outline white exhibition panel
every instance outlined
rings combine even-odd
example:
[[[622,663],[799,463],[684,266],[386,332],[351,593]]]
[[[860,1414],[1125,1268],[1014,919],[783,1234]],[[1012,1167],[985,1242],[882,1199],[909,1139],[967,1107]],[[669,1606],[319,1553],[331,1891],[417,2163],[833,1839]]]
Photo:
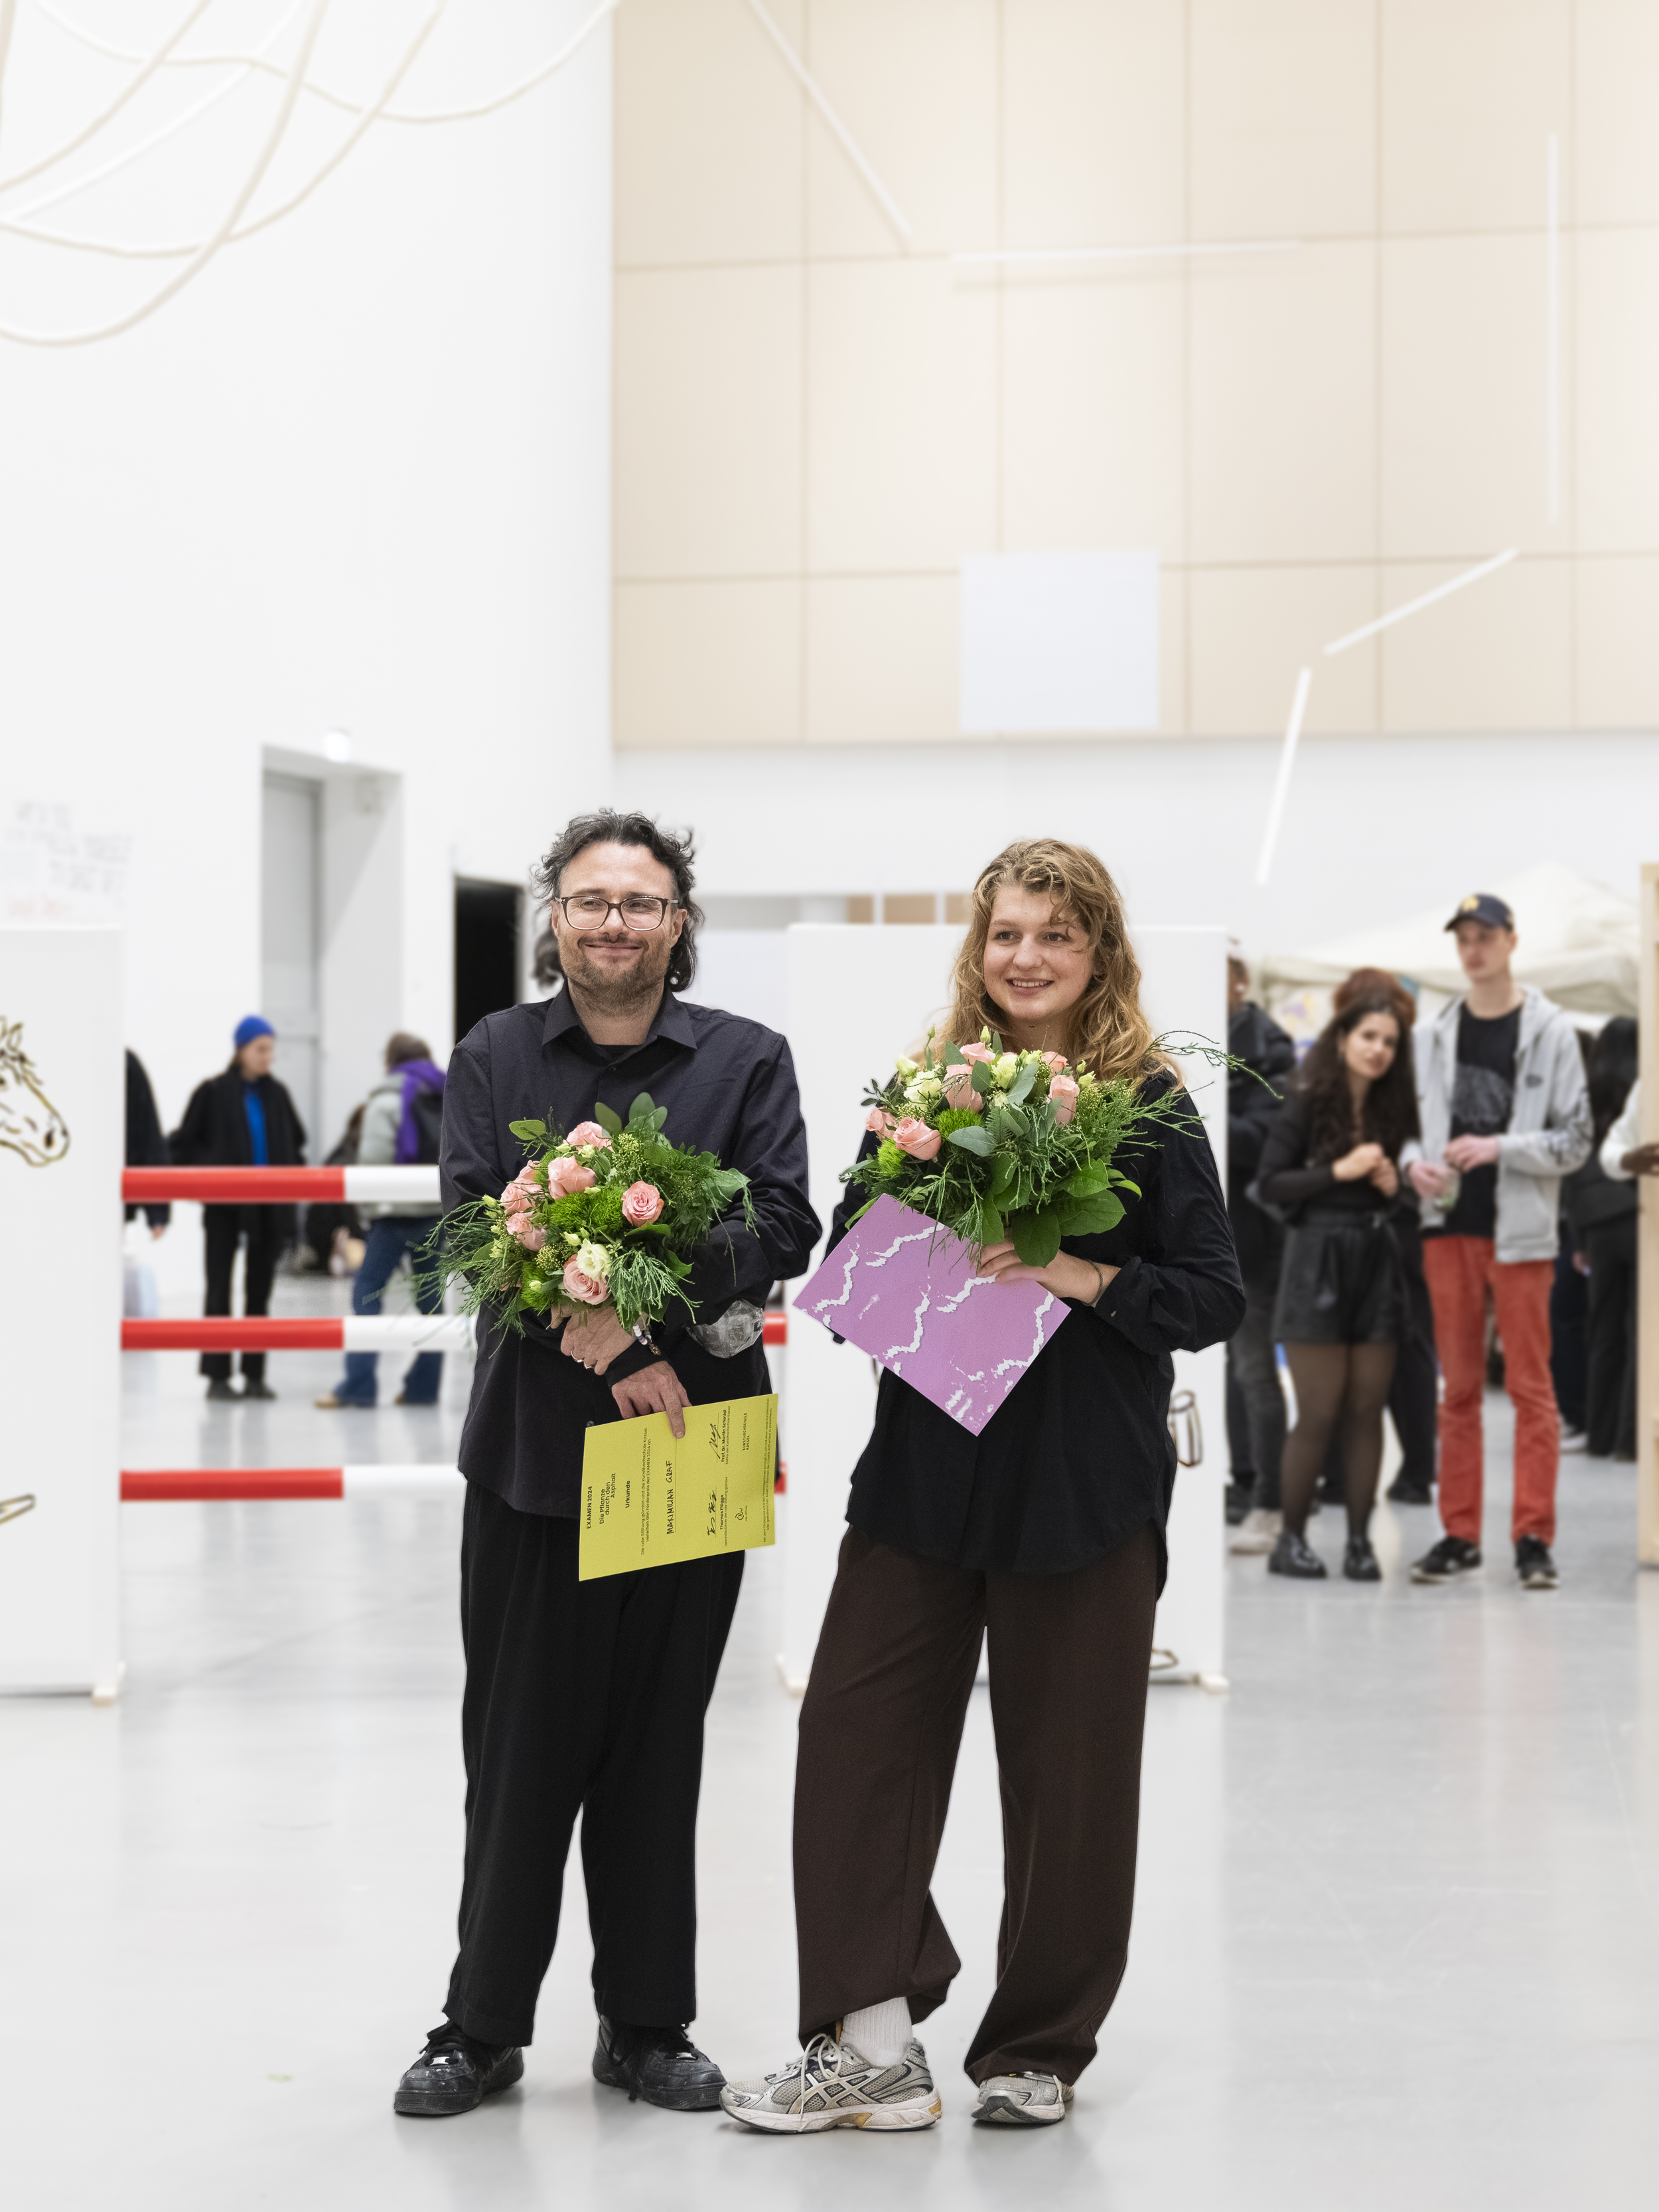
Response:
[[[1083,734],[1158,728],[1159,719],[1158,556],[1155,550],[1079,550],[971,556],[961,562],[959,727],[969,734]]]
[[[787,1027],[805,1118],[812,1201],[825,1227],[841,1194],[839,1172],[854,1158],[862,1132],[859,1098],[866,1076],[884,1076],[939,1013],[961,933],[959,928],[799,925],[787,930]],[[852,1468],[869,1435],[876,1395],[872,1362],[803,1318],[792,1322],[782,1425],[789,1483],[779,1523],[785,1574],[784,1643],[779,1670],[791,1689],[804,1688],[835,1569]],[[1177,1355],[1176,1389],[1193,1391],[1205,1450],[1200,1466],[1178,1478],[1170,1531],[1171,1572],[1158,1612],[1154,1643],[1175,1661],[1160,1670],[1188,1680],[1222,1674],[1225,1458],[1224,1359],[1219,1346],[1197,1356]],[[1147,1012],[1158,1030],[1184,1027],[1219,1042],[1225,1039],[1225,932],[1221,927],[1137,930]],[[1225,1177],[1225,1079],[1191,1060],[1182,1063]]]
[[[122,988],[123,932],[112,927],[0,927],[0,1217],[5,1226],[5,1266],[0,1269],[0,1357],[8,1433],[0,1475],[0,1692],[114,1692],[119,1683],[119,1333],[123,1270],[120,1188],[125,1121]]]

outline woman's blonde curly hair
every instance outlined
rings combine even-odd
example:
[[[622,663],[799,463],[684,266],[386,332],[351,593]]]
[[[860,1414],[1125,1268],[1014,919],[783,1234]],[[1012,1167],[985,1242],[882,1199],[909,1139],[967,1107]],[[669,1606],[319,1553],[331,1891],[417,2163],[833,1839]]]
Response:
[[[1086,936],[1091,961],[1091,986],[1066,1017],[1066,1036],[1054,1042],[1073,1063],[1085,1062],[1098,1079],[1139,1080],[1167,1064],[1139,1005],[1140,968],[1127,936],[1121,899],[1115,882],[1098,858],[1086,848],[1052,839],[1017,840],[987,865],[973,887],[971,919],[952,974],[952,1004],[945,1032],[960,1046],[977,1040],[982,1026],[999,1030],[1007,1019],[984,988],[984,957],[994,903],[999,891],[1011,884],[1049,896],[1054,913],[1073,918]]]

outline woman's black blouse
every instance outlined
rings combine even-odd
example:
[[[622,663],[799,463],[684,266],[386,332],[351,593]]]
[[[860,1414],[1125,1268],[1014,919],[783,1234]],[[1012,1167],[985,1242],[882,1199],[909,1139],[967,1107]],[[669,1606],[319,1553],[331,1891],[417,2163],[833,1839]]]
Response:
[[[1255,1189],[1272,1205],[1289,1208],[1309,1204],[1369,1213],[1387,1207],[1391,1202],[1367,1176],[1342,1182],[1335,1177],[1330,1163],[1310,1164],[1309,1128],[1305,1096],[1296,1088],[1291,1088],[1264,1140]]]
[[[1191,1106],[1178,1120],[1148,1131],[1118,1162],[1142,1189],[1110,1233],[1065,1241],[1064,1251],[1119,1267],[1098,1309],[1068,1299],[1069,1316],[977,1439],[902,1379],[881,1371],[873,1433],[854,1471],[847,1520],[862,1534],[892,1547],[975,1571],[1047,1575],[1080,1569],[1114,1549],[1150,1521],[1158,1528],[1161,1554],[1177,1462],[1167,1424],[1175,1350],[1196,1351],[1233,1334],[1245,1306],[1224,1198],[1204,1126]],[[836,1212],[828,1249],[842,1238],[861,1194]]]

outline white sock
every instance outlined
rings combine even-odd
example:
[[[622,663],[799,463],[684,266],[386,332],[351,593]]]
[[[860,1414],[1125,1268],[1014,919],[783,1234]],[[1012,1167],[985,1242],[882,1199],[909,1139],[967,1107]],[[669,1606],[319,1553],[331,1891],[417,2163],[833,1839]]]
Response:
[[[852,2044],[861,2056],[873,2063],[886,2066],[899,2063],[914,2032],[907,1999],[900,1997],[850,2013],[841,2022],[842,2040]]]

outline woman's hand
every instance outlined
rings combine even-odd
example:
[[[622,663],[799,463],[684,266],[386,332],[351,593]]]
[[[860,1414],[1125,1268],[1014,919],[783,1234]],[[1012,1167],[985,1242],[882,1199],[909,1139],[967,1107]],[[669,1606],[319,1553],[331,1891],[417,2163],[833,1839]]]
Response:
[[[578,1315],[568,1315],[563,1318],[561,1351],[595,1374],[604,1376],[611,1362],[634,1344],[635,1339],[618,1321],[613,1306],[608,1303]]]
[[[1120,1269],[1115,1266],[1084,1261],[1062,1252],[1044,1267],[1035,1267],[1021,1261],[1012,1242],[1003,1242],[983,1247],[976,1273],[1000,1283],[1036,1282],[1061,1297],[1093,1304]]]
[[[1400,1187],[1400,1176],[1395,1164],[1385,1155],[1380,1163],[1370,1171],[1370,1179],[1383,1195],[1392,1198],[1398,1193]]]
[[[1370,1177],[1386,1157],[1382,1146],[1375,1142],[1365,1142],[1355,1146],[1347,1153],[1332,1164],[1332,1172],[1336,1180],[1345,1182]]]

